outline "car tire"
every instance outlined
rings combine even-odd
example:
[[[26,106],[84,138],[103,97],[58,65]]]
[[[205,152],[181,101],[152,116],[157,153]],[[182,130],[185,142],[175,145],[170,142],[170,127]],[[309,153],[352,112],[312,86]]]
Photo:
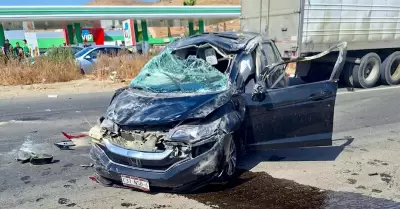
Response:
[[[222,180],[225,181],[229,181],[235,174],[237,165],[237,161],[239,154],[239,149],[240,151],[238,140],[235,140],[233,136],[232,135],[228,135],[227,137],[227,141],[225,145],[224,154],[225,160],[223,169],[222,174]]]
[[[353,79],[354,85],[355,87],[366,88],[370,88],[374,86],[376,86],[375,85],[379,79],[380,75],[381,61],[380,57],[375,53],[368,53],[368,54],[364,56],[361,60],[360,65],[355,65],[353,68]]]
[[[400,83],[400,52],[395,52],[388,56],[383,62],[380,70],[381,82],[386,85],[396,85]],[[392,68],[395,67],[394,69]]]

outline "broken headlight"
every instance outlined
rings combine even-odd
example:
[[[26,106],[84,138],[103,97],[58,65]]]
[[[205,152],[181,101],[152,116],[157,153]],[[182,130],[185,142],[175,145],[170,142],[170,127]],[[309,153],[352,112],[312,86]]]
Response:
[[[117,135],[119,132],[119,128],[117,124],[112,121],[108,119],[103,119],[100,125],[101,128],[107,131],[108,131],[108,133],[112,136]]]
[[[216,134],[220,123],[220,119],[219,119],[210,123],[204,124],[188,125],[184,125],[180,126],[172,131],[168,138],[172,141],[188,141],[186,140],[195,141],[199,141],[203,139],[208,138]]]
[[[213,148],[217,141],[220,137],[219,136],[221,135],[213,135],[213,136],[206,138],[196,143],[192,144],[192,150],[191,148],[192,157],[194,158],[208,151],[212,148]]]
[[[100,127],[105,129],[111,131],[114,129],[114,123],[111,121],[107,119],[103,119],[100,123]]]
[[[180,126],[171,132],[170,137],[169,135],[168,140],[177,142],[178,141],[182,142],[185,141],[191,144],[191,151],[192,157],[196,157],[206,152],[212,148],[215,145],[219,131],[220,118],[210,123],[204,124],[188,125],[184,125]]]

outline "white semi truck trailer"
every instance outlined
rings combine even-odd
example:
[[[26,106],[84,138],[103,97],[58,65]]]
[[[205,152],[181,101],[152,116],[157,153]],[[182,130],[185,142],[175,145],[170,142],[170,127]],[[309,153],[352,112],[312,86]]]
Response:
[[[371,88],[379,84],[390,85],[400,85],[400,0],[241,0],[242,9],[241,20],[241,31],[247,31],[258,32],[272,39],[277,46],[283,58],[312,55],[321,52],[338,43],[344,41],[348,42],[348,52],[345,66],[340,79],[350,86],[365,88]],[[320,64],[330,65],[335,60],[325,59],[318,63],[318,68],[314,67],[316,63],[297,63],[296,76],[308,82],[331,74],[323,71]]]

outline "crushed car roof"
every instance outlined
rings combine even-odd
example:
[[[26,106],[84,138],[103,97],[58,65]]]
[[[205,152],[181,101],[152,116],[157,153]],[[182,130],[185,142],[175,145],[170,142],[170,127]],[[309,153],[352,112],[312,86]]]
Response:
[[[259,37],[259,34],[255,33],[247,32],[242,33],[240,32],[221,32],[219,33],[204,33],[177,40],[170,44],[170,48],[176,49],[192,45],[198,45],[204,43],[209,43],[214,45],[224,50],[224,51],[233,52],[245,49],[246,45],[254,38]]]

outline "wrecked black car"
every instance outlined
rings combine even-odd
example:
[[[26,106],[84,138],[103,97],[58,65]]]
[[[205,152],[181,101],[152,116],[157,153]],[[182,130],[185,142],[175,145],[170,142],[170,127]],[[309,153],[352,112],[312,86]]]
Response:
[[[298,58],[297,60],[283,61],[273,42],[253,33],[241,33],[228,32],[201,34],[178,40],[167,46],[161,53],[150,60],[128,87],[116,91],[104,116],[99,119],[99,124],[91,129],[89,133],[93,140],[93,144],[90,155],[95,165],[95,179],[104,185],[121,184],[147,191],[153,188],[168,188],[174,191],[192,191],[217,178],[227,180],[234,175],[238,158],[247,150],[262,148],[326,146],[331,145],[333,119],[338,77],[343,66],[346,53],[346,43],[340,44],[327,52],[339,48],[339,56],[329,80],[292,86],[285,71],[286,62],[304,61],[323,56],[326,52],[311,58]]]

